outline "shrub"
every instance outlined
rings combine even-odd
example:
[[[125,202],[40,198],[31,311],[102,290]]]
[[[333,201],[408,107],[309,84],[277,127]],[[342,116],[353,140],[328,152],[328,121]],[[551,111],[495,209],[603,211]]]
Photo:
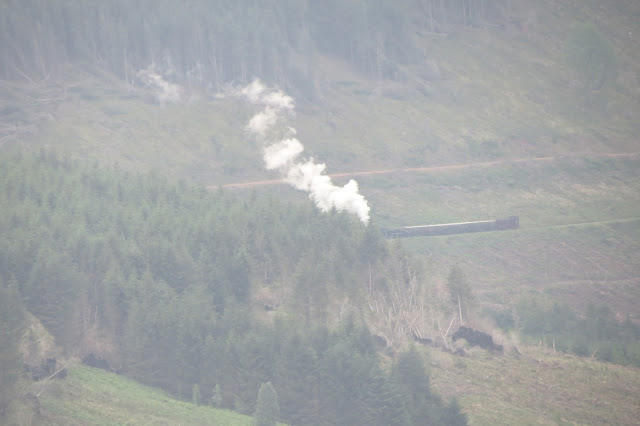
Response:
[[[567,38],[565,45],[565,56],[568,64],[577,71],[583,85],[587,88],[594,90],[602,89],[606,84],[614,81],[616,76],[616,60],[614,48],[611,44],[597,29],[592,23],[577,23],[572,28]]]

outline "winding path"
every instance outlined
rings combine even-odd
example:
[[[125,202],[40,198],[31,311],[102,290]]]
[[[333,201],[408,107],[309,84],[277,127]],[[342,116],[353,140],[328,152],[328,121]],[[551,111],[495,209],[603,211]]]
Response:
[[[364,171],[348,172],[329,174],[328,176],[332,178],[349,177],[390,174],[395,173],[430,172],[460,170],[477,167],[489,167],[504,164],[513,164],[537,162],[549,162],[564,158],[621,158],[638,156],[638,152],[632,153],[619,153],[599,154],[580,156],[557,156],[539,157],[516,159],[509,159],[453,165],[424,167],[388,169],[382,169],[370,171]],[[281,179],[266,180],[245,182],[232,183],[220,185],[212,185],[208,188],[216,188],[220,186],[224,188],[247,188],[261,186],[281,184],[286,183]]]

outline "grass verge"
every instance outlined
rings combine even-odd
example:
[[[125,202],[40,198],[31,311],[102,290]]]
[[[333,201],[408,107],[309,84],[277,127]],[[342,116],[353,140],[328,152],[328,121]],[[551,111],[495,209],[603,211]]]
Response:
[[[187,402],[175,400],[160,390],[142,385],[123,376],[84,366],[75,366],[69,370],[67,378],[54,382],[40,397],[43,416],[47,423],[54,424],[137,425],[145,424],[162,425],[176,424],[185,425],[207,425],[249,426],[253,424],[253,418],[230,411],[195,405]]]

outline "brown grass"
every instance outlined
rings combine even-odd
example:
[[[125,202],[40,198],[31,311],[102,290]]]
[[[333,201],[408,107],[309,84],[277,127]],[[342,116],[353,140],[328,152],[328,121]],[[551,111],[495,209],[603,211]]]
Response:
[[[471,350],[468,357],[460,357],[436,350],[430,350],[432,383],[434,388],[446,398],[457,397],[461,403],[472,425],[493,424],[612,424],[629,425],[636,424],[640,410],[640,369],[602,363],[594,360],[565,355],[555,354],[549,349],[538,347],[521,348],[522,357],[518,357],[511,351],[506,356],[492,356],[482,350]]]

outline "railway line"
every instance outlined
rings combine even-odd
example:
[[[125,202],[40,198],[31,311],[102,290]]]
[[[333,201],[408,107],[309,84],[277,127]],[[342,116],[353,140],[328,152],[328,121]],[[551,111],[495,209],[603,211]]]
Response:
[[[383,234],[388,238],[402,238],[411,237],[447,235],[480,232],[510,230],[520,229],[524,231],[529,230],[557,228],[580,226],[601,225],[640,221],[640,216],[600,221],[595,221],[539,226],[525,226],[521,229],[518,217],[514,216],[505,219],[483,220],[471,222],[424,225],[415,225],[392,229],[382,229]],[[485,168],[508,164],[525,164],[551,162],[564,159],[601,158],[630,158],[638,156],[639,152],[630,153],[612,153],[584,156],[551,156],[501,160],[449,165],[424,167],[394,168],[365,171],[345,172],[330,174],[330,178],[344,178],[402,173],[434,173],[448,171],[462,170],[474,168]],[[230,183],[221,185],[222,188],[238,189],[272,185],[285,184],[282,179],[270,179],[268,180]],[[217,186],[211,186],[208,188],[217,188]]]

